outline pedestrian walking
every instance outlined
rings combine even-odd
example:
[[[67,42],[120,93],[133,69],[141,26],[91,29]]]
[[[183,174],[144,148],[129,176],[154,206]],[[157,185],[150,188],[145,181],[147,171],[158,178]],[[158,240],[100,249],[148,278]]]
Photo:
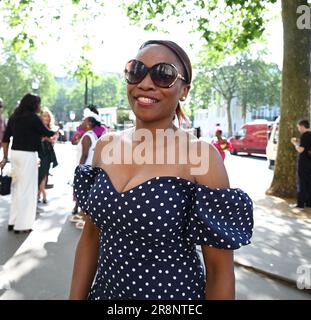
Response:
[[[38,202],[42,202],[43,204],[47,204],[47,200],[46,187],[48,180],[49,173],[51,166],[56,167],[58,164],[56,156],[54,149],[54,145],[58,139],[57,134],[52,137],[43,137],[41,141],[41,146],[38,153],[40,161],[38,176],[38,183],[39,187],[38,196]],[[54,127],[54,117],[52,113],[49,109],[45,107],[41,112],[41,119],[43,123],[48,129],[52,130]]]
[[[218,152],[209,144],[175,126],[174,117],[178,119],[179,127],[185,118],[180,102],[185,100],[190,89],[192,74],[191,63],[186,53],[179,45],[170,41],[152,40],[142,44],[135,58],[126,63],[125,71],[128,101],[136,117],[136,126],[121,133],[109,133],[97,142],[92,166],[77,166],[74,182],[74,192],[80,205],[87,215],[85,226],[77,247],[70,295],[70,299],[153,299],[157,300],[222,299],[234,299],[234,283],[233,250],[249,243],[252,232],[252,201],[242,190],[229,188],[228,176]],[[193,150],[200,149],[204,155],[208,153],[208,163],[202,172],[193,173],[193,169],[198,169],[197,164],[191,161],[191,152],[189,148],[181,149],[181,144],[172,145],[181,135]],[[164,153],[170,157],[172,153],[181,154],[188,156],[186,162],[161,163],[158,156]],[[157,135],[164,132],[174,133],[173,141],[167,142]],[[204,258],[204,266],[196,250],[196,245],[201,245]],[[120,149],[128,152],[117,152],[114,160],[109,158],[111,153]],[[142,164],[141,157],[153,160]],[[142,146],[148,148],[141,151]]]
[[[295,148],[298,153],[299,153],[297,167],[297,204],[293,206],[301,209],[307,207],[311,208],[311,135],[310,124],[309,120],[300,120],[297,124],[297,128],[301,135],[300,139],[295,137],[292,138],[291,141]]]
[[[218,129],[217,129],[215,133],[215,136],[212,141],[212,145],[216,147],[216,148],[220,154],[223,160],[225,160],[225,156],[226,156],[225,152],[226,150],[230,151],[232,148],[231,144],[226,139],[222,137],[222,130]]]
[[[37,203],[38,187],[38,153],[41,143],[42,136],[52,137],[56,133],[47,128],[42,122],[40,118],[37,114],[40,110],[40,104],[41,100],[39,96],[28,93],[22,99],[12,115],[9,119],[7,127],[4,134],[3,143],[3,158],[0,164],[1,170],[8,161],[8,154],[10,139],[13,136],[13,141],[11,149],[12,178],[12,194],[10,211],[8,229],[10,231],[14,229],[15,233],[25,232],[29,233],[32,229],[33,224],[35,220]]]

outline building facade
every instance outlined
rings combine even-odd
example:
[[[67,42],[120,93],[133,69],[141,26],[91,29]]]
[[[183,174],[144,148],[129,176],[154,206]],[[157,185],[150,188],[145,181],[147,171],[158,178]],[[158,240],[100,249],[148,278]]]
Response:
[[[225,104],[218,106],[214,104],[210,105],[208,109],[199,109],[194,112],[194,116],[193,125],[195,128],[200,127],[201,129],[201,135],[204,137],[214,137],[216,129],[220,128],[223,132],[223,136],[226,137],[228,136],[228,121]],[[242,111],[242,107],[238,103],[238,101],[235,97],[232,101],[231,108],[232,128],[233,134],[236,133],[243,124],[257,119],[265,119],[269,121],[275,120],[279,114],[280,111],[278,106],[272,107],[272,108],[263,106],[250,111],[245,112],[247,117],[243,118]]]

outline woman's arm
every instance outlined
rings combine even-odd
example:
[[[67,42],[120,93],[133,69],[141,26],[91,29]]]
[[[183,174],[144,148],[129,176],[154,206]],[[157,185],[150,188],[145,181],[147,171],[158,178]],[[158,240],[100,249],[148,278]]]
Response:
[[[79,164],[85,164],[86,161],[88,156],[89,150],[91,146],[91,141],[90,137],[86,136],[84,136],[81,142],[82,146],[82,153],[80,159]]]
[[[235,299],[235,278],[234,271],[233,252],[232,250],[228,250],[213,248],[206,246],[202,246],[202,251],[204,259],[206,270],[206,278],[205,299],[210,300],[230,300]]]
[[[12,122],[11,118],[10,118],[6,127],[3,137],[2,141],[3,153],[3,158],[0,163],[0,169],[3,169],[7,162],[8,158],[8,154],[10,139],[13,134],[11,126],[11,122]]]
[[[78,144],[81,137],[81,135],[77,132],[75,133],[74,134],[71,140],[72,145],[76,145]]]
[[[233,251],[231,250],[218,249],[203,245],[202,250],[206,271],[206,286],[205,295],[206,299],[235,299],[235,278],[234,274]],[[207,186],[210,188],[229,188],[229,179],[223,162],[217,150],[213,146],[203,141],[199,141],[200,148],[207,148],[208,154],[209,155],[208,170],[206,174],[195,176],[196,182]]]
[[[3,169],[6,164],[8,160],[8,154],[9,144],[7,142],[3,142],[2,144],[3,150],[3,158],[1,162],[0,163],[0,169]]]
[[[86,217],[84,226],[81,237],[78,243],[76,251],[73,273],[70,293],[69,300],[82,300],[86,299],[90,291],[96,272],[99,253],[99,231],[95,224],[91,221],[89,217]]]

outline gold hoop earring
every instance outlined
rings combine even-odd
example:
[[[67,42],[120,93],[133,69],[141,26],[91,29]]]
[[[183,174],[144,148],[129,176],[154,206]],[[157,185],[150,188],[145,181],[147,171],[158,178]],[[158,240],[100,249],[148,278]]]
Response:
[[[181,97],[180,99],[181,101],[185,101],[186,99],[186,97]]]

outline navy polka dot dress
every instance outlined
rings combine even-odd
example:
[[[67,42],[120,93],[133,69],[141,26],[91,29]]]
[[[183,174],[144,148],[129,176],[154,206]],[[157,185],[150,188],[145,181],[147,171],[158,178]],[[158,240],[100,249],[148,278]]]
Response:
[[[74,190],[79,206],[89,215],[100,231],[100,251],[97,272],[88,299],[146,299],[179,300],[204,299],[205,285],[204,269],[196,249],[196,245],[207,245],[213,247],[232,250],[248,244],[252,234],[253,222],[252,213],[253,209],[251,200],[241,189],[211,189],[203,185],[199,185],[182,178],[166,176],[154,177],[125,192],[117,192],[104,169],[87,166],[78,166],[75,171]]]

